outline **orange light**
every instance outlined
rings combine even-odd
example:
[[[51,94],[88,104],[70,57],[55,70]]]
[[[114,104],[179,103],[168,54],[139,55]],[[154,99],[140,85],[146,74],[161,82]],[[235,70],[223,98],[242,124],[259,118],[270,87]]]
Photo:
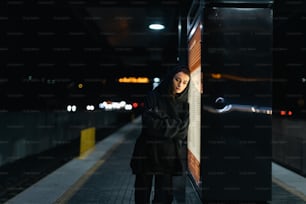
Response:
[[[288,111],[287,115],[288,114],[290,116],[294,115],[293,114],[292,111]]]
[[[281,116],[285,116],[286,115],[286,111],[285,110],[281,110],[280,113]]]
[[[121,77],[123,78],[119,78],[118,81],[120,83],[149,83],[149,78],[145,77]]]
[[[222,77],[223,76],[219,73],[212,73],[211,76],[212,78],[217,79],[221,79]]]

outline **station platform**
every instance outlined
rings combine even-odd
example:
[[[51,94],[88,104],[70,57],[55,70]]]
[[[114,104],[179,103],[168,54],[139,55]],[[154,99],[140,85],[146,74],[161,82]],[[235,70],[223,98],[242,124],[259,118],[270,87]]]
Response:
[[[61,203],[82,204],[89,203],[114,204],[118,203],[123,204],[134,203],[134,191],[133,187],[135,178],[129,166],[130,157],[132,153],[136,138],[140,134],[141,120],[139,117],[130,123],[124,126],[95,145],[95,147],[82,156],[74,159],[70,161],[39,181],[6,202],[6,204],[57,204]],[[267,203],[274,204],[290,203],[294,204],[306,204],[306,178],[284,168],[272,162],[272,200]],[[187,175],[185,185],[185,199],[184,203],[193,204],[202,203],[191,183]],[[175,194],[176,199],[179,198],[180,194]],[[182,203],[177,200],[173,203]]]

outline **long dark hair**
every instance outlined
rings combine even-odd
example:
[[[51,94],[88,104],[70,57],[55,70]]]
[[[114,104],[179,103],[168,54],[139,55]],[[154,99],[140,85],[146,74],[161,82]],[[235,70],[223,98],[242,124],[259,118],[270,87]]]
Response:
[[[173,95],[173,85],[172,81],[174,76],[179,72],[182,72],[189,76],[189,79],[191,76],[190,71],[187,65],[177,65],[169,70],[159,86],[156,88],[160,89],[158,90],[163,93],[177,98],[183,100],[187,100],[190,81],[190,79],[187,86],[183,92],[181,94]]]

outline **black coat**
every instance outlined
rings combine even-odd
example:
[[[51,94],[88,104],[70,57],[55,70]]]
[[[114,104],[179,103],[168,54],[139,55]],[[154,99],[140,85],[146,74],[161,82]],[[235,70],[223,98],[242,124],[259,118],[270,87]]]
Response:
[[[172,96],[169,92],[172,81],[171,75],[168,80],[163,82],[146,96],[144,108],[142,115],[142,130],[140,135],[136,141],[130,165],[134,174],[154,174],[160,172],[175,175],[179,175],[183,173],[182,154],[182,143],[185,138],[186,140],[189,122],[189,106],[187,100],[189,83],[184,92],[176,96]]]

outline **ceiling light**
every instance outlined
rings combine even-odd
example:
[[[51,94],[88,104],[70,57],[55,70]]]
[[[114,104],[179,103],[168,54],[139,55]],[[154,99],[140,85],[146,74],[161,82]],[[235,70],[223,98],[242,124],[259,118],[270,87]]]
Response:
[[[155,30],[161,30],[165,28],[165,26],[161,24],[153,23],[155,24],[150,24],[149,27],[150,29]]]

